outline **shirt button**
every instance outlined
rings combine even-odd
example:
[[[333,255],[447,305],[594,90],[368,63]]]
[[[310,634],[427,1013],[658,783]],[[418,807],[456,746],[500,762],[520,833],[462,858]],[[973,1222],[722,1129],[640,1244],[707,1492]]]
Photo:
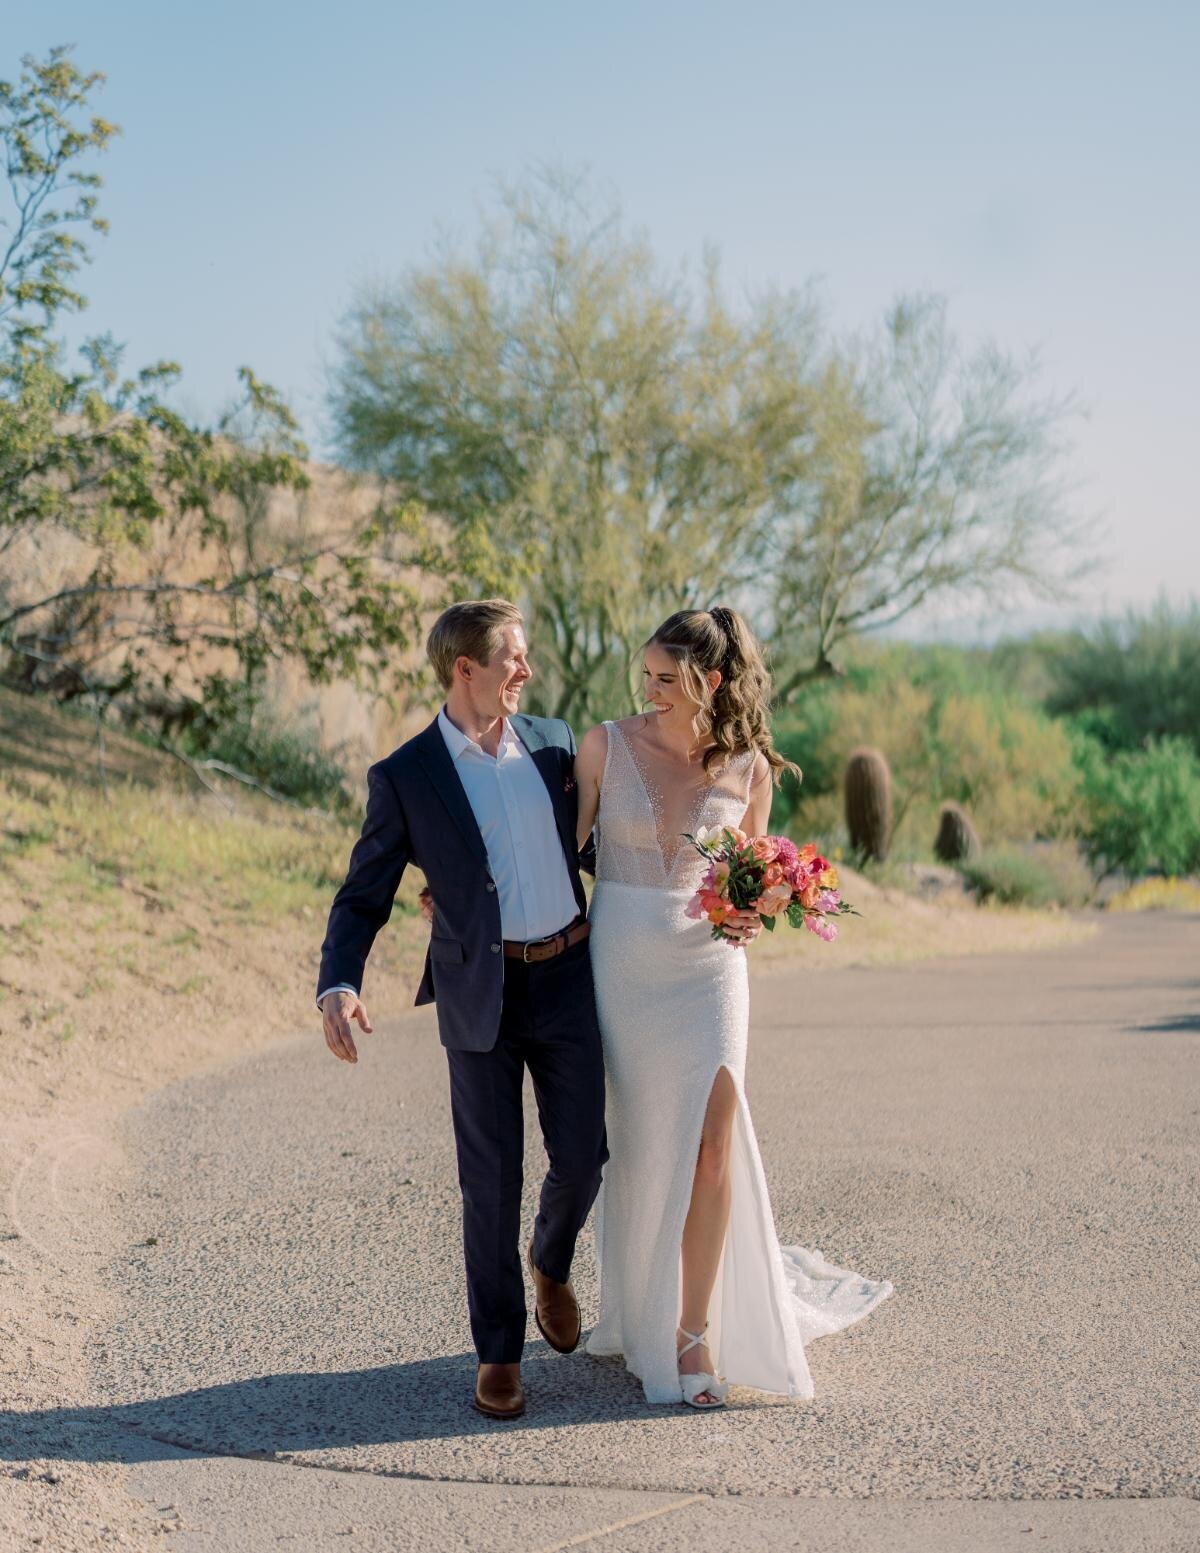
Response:
[[[499,953],[501,949],[501,944],[497,943],[493,943],[489,946],[492,953]]]
[[[494,893],[496,889],[496,884],[490,880],[486,884],[486,890],[490,893]]]

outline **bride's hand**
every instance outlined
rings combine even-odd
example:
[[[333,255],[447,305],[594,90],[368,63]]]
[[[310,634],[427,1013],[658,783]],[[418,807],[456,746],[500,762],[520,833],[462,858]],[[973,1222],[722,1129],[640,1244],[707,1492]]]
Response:
[[[741,947],[756,938],[762,930],[760,914],[752,909],[741,910],[736,909],[729,912],[722,923],[727,942],[733,947]]]

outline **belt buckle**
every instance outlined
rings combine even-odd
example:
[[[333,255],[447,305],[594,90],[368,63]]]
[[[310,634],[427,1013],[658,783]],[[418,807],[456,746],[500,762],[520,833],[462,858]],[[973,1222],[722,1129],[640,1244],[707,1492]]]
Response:
[[[524,964],[536,963],[530,961],[528,954],[529,948],[549,943],[561,936],[558,932],[540,939],[528,941],[524,944],[522,952],[522,960]]]

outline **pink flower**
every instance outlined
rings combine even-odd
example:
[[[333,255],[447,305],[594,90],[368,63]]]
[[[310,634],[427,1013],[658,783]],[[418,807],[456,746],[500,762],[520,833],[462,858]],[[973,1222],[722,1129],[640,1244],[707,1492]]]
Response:
[[[778,854],[778,848],[775,838],[768,836],[759,836],[752,839],[751,844],[754,856],[760,863],[771,864],[776,861]]]
[[[706,914],[699,892],[689,900],[684,909],[685,916],[692,920],[699,920]]]
[[[836,912],[840,902],[840,894],[837,890],[822,889],[816,904],[819,910],[823,913]]]
[[[799,853],[794,843],[788,837],[772,837],[771,840],[774,844],[776,849],[776,861],[788,872],[796,867],[799,862]]]
[[[768,862],[764,870],[764,883],[770,886],[781,884],[785,877],[783,868],[777,862]]]
[[[836,924],[823,916],[805,915],[805,926],[824,941],[831,942],[836,939],[838,930]]]

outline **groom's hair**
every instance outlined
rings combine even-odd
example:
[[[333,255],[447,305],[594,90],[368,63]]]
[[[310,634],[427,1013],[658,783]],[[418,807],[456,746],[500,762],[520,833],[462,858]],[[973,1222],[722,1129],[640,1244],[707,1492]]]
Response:
[[[486,665],[497,646],[504,627],[511,624],[523,624],[523,617],[517,606],[504,599],[495,598],[454,603],[440,614],[430,630],[426,644],[427,655],[444,689],[449,689],[453,682],[454,665],[460,656],[465,656],[478,663]]]

